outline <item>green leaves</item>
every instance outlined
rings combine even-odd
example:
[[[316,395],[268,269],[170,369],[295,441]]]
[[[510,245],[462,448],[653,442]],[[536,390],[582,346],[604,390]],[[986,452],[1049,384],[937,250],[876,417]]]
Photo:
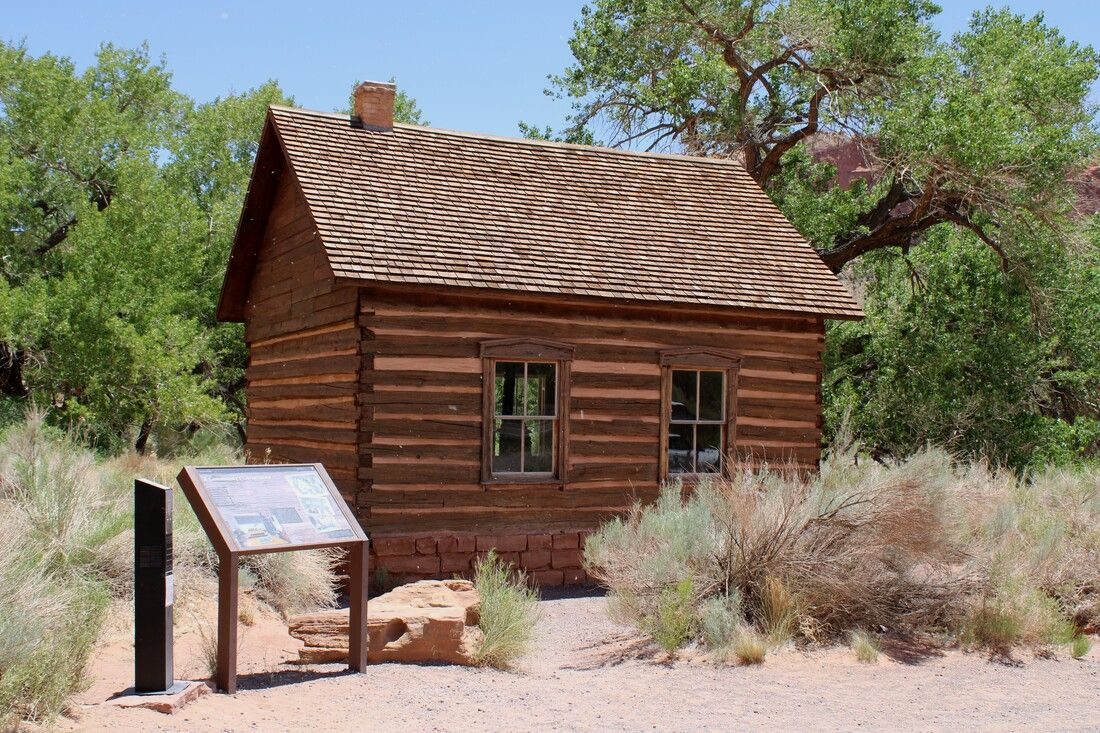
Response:
[[[827,228],[821,214],[807,234],[834,271],[866,253],[887,248],[908,249],[938,224],[949,223],[979,233],[985,243],[1011,258],[1013,242],[1003,239],[1001,225],[1023,217],[1054,227],[1064,215],[1069,198],[1068,175],[1098,143],[1088,91],[1100,74],[1100,61],[1093,50],[1068,42],[1038,16],[1028,19],[1005,10],[976,13],[967,31],[943,41],[930,24],[938,8],[925,0],[788,0],[768,3],[751,0],[601,0],[583,12],[570,43],[576,62],[552,81],[558,93],[575,101],[569,136],[586,129],[612,144],[738,158],[796,221],[807,214],[805,197],[786,198],[792,182],[786,168],[806,169],[799,147],[816,148],[821,133],[842,134],[865,145],[880,187],[835,202],[843,211]]]
[[[905,456],[929,443],[942,445],[959,454],[985,457],[1017,467],[1078,460],[1095,452],[1098,443],[1097,398],[1100,393],[1100,264],[1094,242],[1067,255],[1043,242],[1031,243],[1027,278],[1006,278],[997,256],[970,234],[941,227],[931,231],[928,242],[905,258],[891,252],[873,253],[852,268],[857,287],[865,293],[865,321],[832,324],[828,331],[824,391],[827,422],[835,429],[845,423],[877,455]]]
[[[79,74],[69,60],[47,55],[34,59],[21,47],[0,46],[0,249],[3,277],[0,287],[0,340],[22,357],[2,366],[28,386],[37,404],[53,406],[54,419],[80,424],[89,437],[107,448],[129,441],[139,425],[176,427],[225,420],[241,405],[232,401],[243,376],[244,350],[237,325],[215,324],[213,311],[268,103],[288,102],[273,81],[249,92],[196,105],[173,90],[164,62],[152,62],[145,47],[128,51],[105,44],[92,67]]]

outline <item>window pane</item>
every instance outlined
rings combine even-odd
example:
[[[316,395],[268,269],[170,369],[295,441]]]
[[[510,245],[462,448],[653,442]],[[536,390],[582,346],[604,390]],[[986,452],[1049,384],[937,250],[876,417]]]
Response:
[[[523,374],[524,364],[520,362],[496,362],[494,393],[495,405],[495,415],[523,415],[522,399],[523,389]]]
[[[723,387],[724,379],[724,373],[715,371],[701,371],[700,378],[699,420],[722,420],[724,416],[724,404],[725,396]]]
[[[554,420],[527,420],[525,424],[525,442],[524,447],[525,455],[524,472],[548,473],[553,472]]]
[[[693,435],[694,425],[672,424],[669,427],[668,464],[670,473],[693,473]]]
[[[555,386],[555,377],[556,365],[551,363],[528,363],[527,368],[527,415],[535,415],[552,416],[556,415]]]
[[[493,472],[519,472],[521,468],[520,452],[521,448],[521,435],[523,427],[523,420],[498,420],[494,420],[494,430],[492,468]]]
[[[696,391],[697,371],[672,370],[671,416],[673,420],[691,420],[696,419]]]
[[[701,473],[715,473],[719,472],[721,464],[723,425],[696,425],[697,434],[697,455],[696,472]]]

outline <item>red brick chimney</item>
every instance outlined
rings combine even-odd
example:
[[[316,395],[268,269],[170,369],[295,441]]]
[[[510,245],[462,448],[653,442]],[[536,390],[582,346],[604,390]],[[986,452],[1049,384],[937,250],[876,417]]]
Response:
[[[366,128],[378,130],[392,130],[393,126],[394,106],[396,88],[395,84],[375,81],[365,81],[358,85],[354,94],[354,116],[358,118]]]

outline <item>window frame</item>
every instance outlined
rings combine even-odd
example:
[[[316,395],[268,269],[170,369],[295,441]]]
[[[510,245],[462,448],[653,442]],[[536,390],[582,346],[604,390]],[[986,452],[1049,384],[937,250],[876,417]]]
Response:
[[[734,352],[721,349],[698,347],[694,348],[667,349],[660,352],[661,388],[659,456],[659,475],[662,481],[675,478],[691,482],[696,482],[710,476],[730,475],[730,459],[735,456],[737,437],[737,391],[741,356]],[[725,388],[724,421],[725,434],[720,459],[720,471],[715,473],[669,473],[669,436],[672,417],[672,374],[673,370],[708,371],[719,371],[724,373]]]
[[[482,428],[481,483],[486,484],[532,484],[563,485],[568,459],[568,431],[570,366],[575,348],[570,344],[538,338],[504,338],[483,341],[480,345],[480,354],[483,363],[482,380]],[[494,472],[492,468],[492,451],[495,416],[495,373],[497,362],[555,363],[556,425],[554,433],[553,471],[548,473]]]

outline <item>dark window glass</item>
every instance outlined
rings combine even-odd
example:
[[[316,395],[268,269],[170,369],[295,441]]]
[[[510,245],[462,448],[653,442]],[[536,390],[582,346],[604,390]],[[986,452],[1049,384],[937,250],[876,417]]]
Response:
[[[674,370],[672,377],[672,408],[671,412],[673,420],[694,420],[696,416],[697,394],[697,371]]]
[[[718,424],[697,424],[696,429],[696,473],[717,473],[720,469],[721,462],[723,426]]]
[[[491,471],[495,473],[553,473],[557,422],[556,389],[556,363],[498,361],[495,365],[493,388],[494,415]]]
[[[556,365],[551,363],[528,363],[527,368],[527,415],[556,416],[556,408],[555,379]]]
[[[693,436],[694,426],[689,424],[675,424],[670,427],[669,436],[669,472],[674,473],[693,473]]]
[[[668,453],[668,469],[670,473],[718,473],[721,469],[725,434],[726,376],[724,371],[690,370],[673,369],[672,374]]]
[[[497,362],[495,374],[495,415],[511,416],[523,415],[524,368],[525,364],[521,362]]]
[[[527,472],[535,472],[548,473],[553,471],[554,429],[555,421],[548,419],[526,421],[524,453],[525,465],[523,469]]]
[[[707,420],[722,421],[724,416],[724,404],[725,400],[724,387],[724,373],[715,371],[701,371],[699,375],[699,420]]]
[[[494,423],[494,449],[492,459],[492,471],[497,472],[519,472],[521,468],[521,433],[523,421],[514,419],[504,420],[496,419]]]

